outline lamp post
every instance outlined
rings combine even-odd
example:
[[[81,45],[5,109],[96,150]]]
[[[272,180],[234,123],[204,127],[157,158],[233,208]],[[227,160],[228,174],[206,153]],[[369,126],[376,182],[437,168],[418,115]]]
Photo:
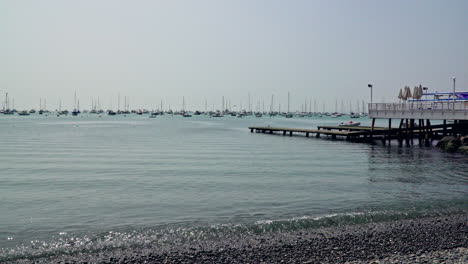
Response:
[[[423,90],[425,91],[425,95],[424,93],[425,96],[426,101],[427,99],[427,93],[428,87],[423,87]]]
[[[368,84],[368,88],[369,87],[371,91],[370,98],[370,105],[372,109],[373,97],[373,85],[372,84]]]
[[[453,77],[453,110],[455,110],[455,89],[456,77]]]

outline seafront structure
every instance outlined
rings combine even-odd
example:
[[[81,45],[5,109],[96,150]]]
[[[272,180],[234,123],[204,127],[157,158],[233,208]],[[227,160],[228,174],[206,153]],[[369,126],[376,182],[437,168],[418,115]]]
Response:
[[[292,136],[295,133],[305,134],[306,137],[313,133],[317,137],[324,135],[330,136],[334,139],[338,137],[343,137],[347,140],[358,142],[372,142],[377,139],[382,141],[383,144],[389,143],[393,139],[397,139],[401,145],[404,141],[409,145],[413,143],[416,137],[419,143],[429,145],[433,139],[439,139],[448,135],[459,136],[468,134],[468,92],[438,93],[423,93],[423,87],[415,87],[415,95],[411,96],[410,88],[405,86],[405,92],[400,91],[400,98],[404,102],[396,103],[369,103],[368,108],[369,116],[372,120],[372,126],[348,126],[344,125],[334,126],[320,126],[316,129],[275,128],[273,127],[248,127],[252,132],[256,132],[272,134],[280,132],[284,135]],[[388,127],[375,127],[375,123],[376,119],[388,119]],[[399,126],[392,126],[392,120],[399,120]],[[428,96],[433,96],[433,99],[427,99]],[[408,100],[412,96],[414,99]],[[426,99],[422,99],[424,95]]]
[[[405,130],[404,137],[412,142],[414,135],[414,131],[418,130],[418,137],[420,142],[424,139],[427,145],[431,139],[439,138],[439,131],[442,136],[451,135],[455,136],[468,134],[468,92],[455,92],[455,77],[454,80],[454,91],[443,93],[423,93],[423,86],[416,87],[412,96],[409,87],[405,87],[405,90],[400,90],[399,99],[403,100],[403,103],[372,103],[368,105],[369,113],[369,117],[373,119],[371,129],[373,132],[376,119],[388,119],[388,128],[389,132],[386,137],[390,141],[392,137],[392,119],[400,120],[398,132],[395,136],[401,140],[403,135],[402,130]],[[443,124],[434,125],[430,125],[435,121]],[[415,99],[408,100],[411,96]],[[448,120],[452,124],[447,124]],[[447,131],[450,126],[451,130]]]

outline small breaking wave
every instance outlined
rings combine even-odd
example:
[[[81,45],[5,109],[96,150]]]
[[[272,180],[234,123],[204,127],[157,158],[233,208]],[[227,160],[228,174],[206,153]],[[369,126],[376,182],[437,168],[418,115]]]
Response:
[[[316,216],[303,216],[280,220],[259,220],[253,223],[235,224],[223,224],[187,227],[176,227],[176,226],[128,231],[112,231],[96,234],[77,235],[62,233],[49,241],[34,241],[11,248],[0,249],[0,261],[13,261],[26,258],[31,259],[42,258],[65,254],[69,255],[83,253],[89,253],[128,248],[159,248],[181,246],[196,242],[211,240],[238,239],[247,239],[252,236],[264,234],[272,234],[284,232],[293,232],[326,227],[335,227],[349,225],[427,217],[463,213],[467,213],[463,210],[441,211],[391,211],[357,212],[334,214],[328,214]]]

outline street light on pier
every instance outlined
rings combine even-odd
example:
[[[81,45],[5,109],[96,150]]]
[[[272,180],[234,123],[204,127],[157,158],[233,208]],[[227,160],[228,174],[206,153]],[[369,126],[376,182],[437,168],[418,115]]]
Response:
[[[455,98],[456,94],[455,89],[456,85],[455,87],[456,81],[456,77],[453,77],[453,110],[455,110]]]
[[[372,109],[373,97],[373,85],[372,84],[368,84],[368,88],[369,87],[371,91],[370,98],[371,107]]]
[[[430,88],[426,87],[423,87],[424,92],[426,101],[427,101],[427,90]]]

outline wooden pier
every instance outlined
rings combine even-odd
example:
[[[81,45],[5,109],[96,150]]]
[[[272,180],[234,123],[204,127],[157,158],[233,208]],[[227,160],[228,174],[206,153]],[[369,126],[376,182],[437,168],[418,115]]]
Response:
[[[378,139],[384,144],[389,143],[393,139],[397,139],[400,144],[404,142],[411,145],[417,137],[419,144],[429,144],[434,139],[438,139],[448,135],[456,135],[468,132],[468,122],[462,122],[447,123],[436,125],[431,125],[429,120],[426,122],[420,122],[416,126],[414,121],[404,123],[403,119],[398,127],[391,127],[391,121],[389,121],[389,127],[361,126],[318,126],[317,129],[312,129],[273,127],[268,126],[248,127],[252,133],[279,134],[292,136],[295,134],[305,135],[307,137],[314,135],[317,139],[322,135],[336,139],[339,137],[346,140],[356,142],[373,142]]]
[[[292,137],[293,133],[299,134],[303,134],[307,137],[315,134],[315,137],[319,138],[321,134],[325,135],[330,136],[335,140],[337,136],[344,137],[349,140],[356,138],[363,135],[363,131],[355,131],[347,130],[342,126],[340,131],[330,129],[326,130],[327,129],[311,129],[289,128],[277,128],[267,126],[269,127],[248,127],[252,132],[273,134],[278,131],[284,135],[288,135]]]

